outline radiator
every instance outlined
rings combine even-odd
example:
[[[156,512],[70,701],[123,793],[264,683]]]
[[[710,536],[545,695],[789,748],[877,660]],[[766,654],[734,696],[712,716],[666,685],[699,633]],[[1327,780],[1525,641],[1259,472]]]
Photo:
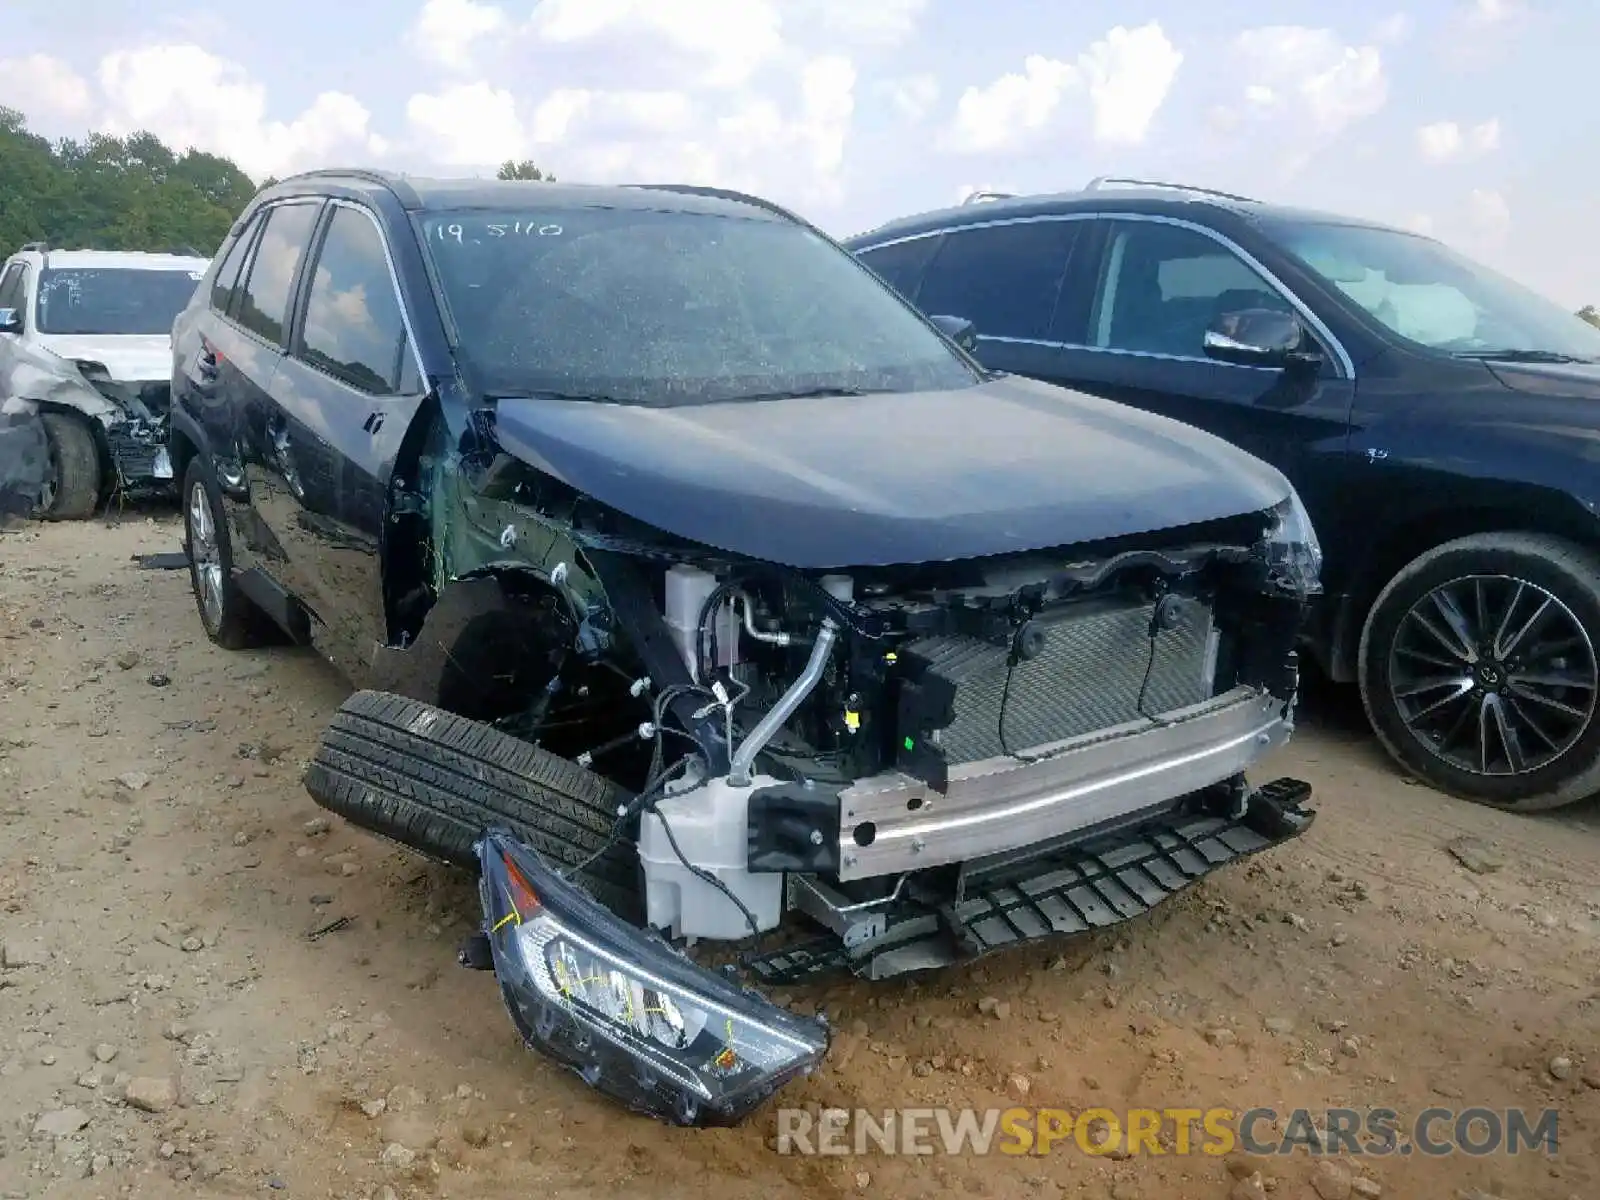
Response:
[[[954,765],[1032,749],[1200,703],[1212,695],[1214,667],[1213,625],[1209,608],[1197,602],[1187,603],[1181,624],[1150,636],[1154,604],[1096,599],[1075,603],[1039,618],[1047,631],[1039,654],[1008,667],[1008,649],[974,638],[947,636],[919,639],[905,648],[929,665],[926,669],[955,685],[955,720],[937,735],[947,762]]]

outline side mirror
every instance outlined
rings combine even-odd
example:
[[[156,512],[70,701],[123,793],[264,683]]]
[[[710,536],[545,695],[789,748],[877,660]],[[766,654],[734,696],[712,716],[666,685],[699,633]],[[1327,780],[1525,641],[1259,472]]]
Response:
[[[978,337],[976,328],[973,322],[962,317],[947,315],[935,315],[929,319],[948,337],[969,354],[976,354],[978,346]]]
[[[1241,365],[1285,368],[1315,364],[1320,361],[1320,355],[1300,320],[1293,314],[1267,309],[1249,309],[1222,314],[1215,319],[1204,335],[1204,351],[1210,358]]]
[[[21,334],[24,330],[21,310],[13,308],[0,308],[0,334]]]

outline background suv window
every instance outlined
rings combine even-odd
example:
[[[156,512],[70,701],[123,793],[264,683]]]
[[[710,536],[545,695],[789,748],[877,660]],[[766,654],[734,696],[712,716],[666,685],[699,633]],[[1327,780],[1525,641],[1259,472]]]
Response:
[[[1204,333],[1214,320],[1224,313],[1260,308],[1293,313],[1293,307],[1253,269],[1214,239],[1186,228],[1155,222],[1113,222],[1091,321],[1091,345],[1101,348],[1199,358],[1204,357]]]
[[[320,250],[309,291],[298,353],[306,362],[365,392],[391,395],[398,390],[407,340],[401,308],[390,276],[382,238],[372,221],[358,210],[336,206]]]
[[[914,302],[925,270],[939,245],[939,235],[930,235],[869,250],[860,255],[861,260],[908,301]]]
[[[280,205],[270,210],[251,265],[237,319],[241,325],[275,344],[281,344],[294,280],[316,221],[318,206],[314,203]]]
[[[22,309],[24,300],[25,292],[26,266],[21,263],[14,263],[0,278],[0,308]]]
[[[929,314],[961,317],[973,322],[980,336],[1043,340],[1047,339],[1073,238],[1081,222],[1050,220],[987,226],[948,232],[917,293],[917,306]]]
[[[242,268],[247,258],[249,247],[260,224],[259,215],[251,221],[232,245],[223,261],[219,266],[213,281],[210,302],[212,308],[220,313],[228,313],[232,307]]]

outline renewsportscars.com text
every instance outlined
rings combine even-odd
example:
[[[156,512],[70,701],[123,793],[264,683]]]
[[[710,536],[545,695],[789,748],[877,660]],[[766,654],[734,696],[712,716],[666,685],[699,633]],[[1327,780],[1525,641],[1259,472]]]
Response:
[[[1392,1156],[1492,1155],[1536,1152],[1554,1156],[1558,1145],[1558,1113],[1552,1109],[1430,1108],[1405,1121],[1397,1110],[1385,1108],[1308,1110],[1197,1108],[1067,1109],[1018,1107],[1006,1109],[907,1108],[875,1111],[779,1109],[776,1148],[781,1155],[1040,1155],[1071,1150],[1098,1156],[1224,1155],[1239,1151],[1255,1155],[1286,1155],[1302,1149],[1318,1155]]]

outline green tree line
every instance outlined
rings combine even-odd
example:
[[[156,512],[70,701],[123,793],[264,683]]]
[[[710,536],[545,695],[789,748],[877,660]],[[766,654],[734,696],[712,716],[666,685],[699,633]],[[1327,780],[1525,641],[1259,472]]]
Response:
[[[22,113],[0,106],[0,259],[29,242],[40,241],[65,248],[162,251],[189,246],[208,256],[216,251],[234,219],[257,191],[256,184],[229,159],[191,149],[178,154],[149,132],[118,138],[92,133],[82,140],[64,139],[53,143],[29,131]]]
[[[1580,309],[1577,315],[1586,321],[1600,328],[1600,310],[1593,304],[1587,305]]]

